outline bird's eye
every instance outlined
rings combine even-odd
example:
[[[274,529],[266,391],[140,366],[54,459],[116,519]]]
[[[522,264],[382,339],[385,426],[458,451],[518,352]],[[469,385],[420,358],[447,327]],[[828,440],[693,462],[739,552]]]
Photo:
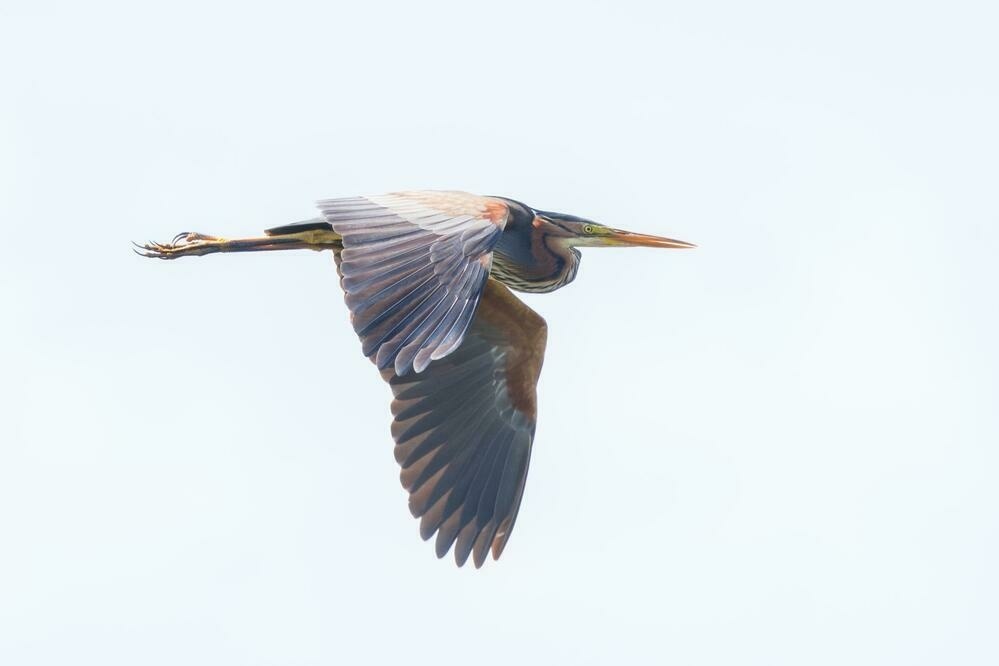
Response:
[[[594,233],[594,229],[593,225],[584,225],[583,228],[583,232],[586,234],[592,234]]]

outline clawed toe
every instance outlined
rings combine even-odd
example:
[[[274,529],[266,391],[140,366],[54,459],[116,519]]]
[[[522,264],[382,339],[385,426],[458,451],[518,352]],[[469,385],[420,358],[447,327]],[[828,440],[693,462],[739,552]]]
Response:
[[[222,239],[194,232],[183,232],[178,234],[168,243],[161,243],[150,240],[143,244],[133,243],[135,252],[141,256],[150,258],[171,259],[187,255],[202,254],[212,244],[218,242]]]

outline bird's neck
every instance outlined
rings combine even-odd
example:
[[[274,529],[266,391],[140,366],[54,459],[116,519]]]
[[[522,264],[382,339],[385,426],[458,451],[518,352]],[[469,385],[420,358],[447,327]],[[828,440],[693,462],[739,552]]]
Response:
[[[546,221],[536,220],[533,213],[529,215],[512,215],[494,251],[492,276],[513,289],[524,292],[541,293],[553,291],[569,283],[575,278],[580,258],[579,252],[568,244],[568,239],[554,231]]]
[[[558,258],[557,264],[550,273],[550,278],[554,281],[543,291],[553,291],[566,285],[574,280],[578,270],[581,254],[577,249],[569,244],[570,238],[548,235],[537,238],[537,246],[543,245],[547,251]]]

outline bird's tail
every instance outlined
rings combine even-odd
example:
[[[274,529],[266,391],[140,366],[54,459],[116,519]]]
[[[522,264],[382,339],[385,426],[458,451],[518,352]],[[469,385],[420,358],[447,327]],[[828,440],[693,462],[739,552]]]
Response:
[[[278,236],[297,233],[307,231],[326,231],[333,232],[332,225],[322,217],[318,217],[298,222],[288,224],[268,229],[264,233],[268,236]]]

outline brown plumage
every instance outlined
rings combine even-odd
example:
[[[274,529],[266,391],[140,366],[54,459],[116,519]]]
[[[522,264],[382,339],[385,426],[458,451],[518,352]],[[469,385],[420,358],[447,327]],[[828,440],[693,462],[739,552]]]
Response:
[[[217,252],[294,249],[333,250],[352,323],[365,353],[377,366],[394,393],[392,433],[403,485],[410,494],[409,505],[425,540],[436,534],[436,552],[441,558],[452,546],[459,566],[471,556],[477,568],[490,552],[498,559],[509,539],[523,496],[537,416],[536,388],[544,357],[547,333],[545,321],[510,292],[510,288],[544,293],[565,285],[575,277],[580,257],[577,246],[693,247],[680,241],[612,229],[583,218],[537,210],[510,199],[455,192],[418,191],[320,201],[322,217],[270,229],[264,237],[229,240],[195,233],[181,234],[168,244],[148,243],[138,247],[143,256],[166,259]]]

